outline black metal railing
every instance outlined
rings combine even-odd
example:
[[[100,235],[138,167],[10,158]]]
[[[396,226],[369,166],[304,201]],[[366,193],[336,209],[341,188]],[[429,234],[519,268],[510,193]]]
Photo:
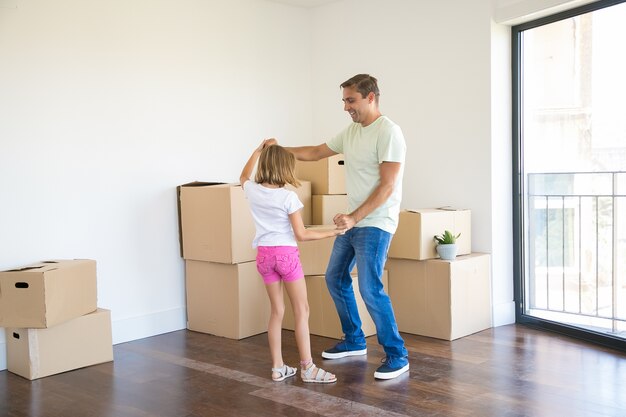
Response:
[[[525,309],[542,317],[616,334],[624,333],[626,338],[626,172],[569,172],[565,173],[528,173],[527,182],[528,197],[526,215],[527,232],[525,249],[527,254],[525,289],[527,304]]]

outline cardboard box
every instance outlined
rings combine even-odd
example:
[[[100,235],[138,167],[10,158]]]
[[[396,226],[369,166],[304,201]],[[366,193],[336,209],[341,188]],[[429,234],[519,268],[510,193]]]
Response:
[[[261,333],[266,332],[270,313],[270,305],[263,281],[257,271],[255,262],[249,262],[231,265],[217,263],[186,260],[187,329],[233,339],[240,339]]]
[[[53,327],[44,329],[7,328],[7,369],[11,372],[31,380],[113,360],[112,335],[110,310],[98,309],[96,311],[79,317]]]
[[[300,258],[303,270],[305,276],[314,275],[325,275],[327,267],[332,251],[334,245],[335,237],[309,241],[297,242],[299,250]],[[307,226],[307,229],[318,229],[322,230],[327,229],[335,229],[336,225],[313,225]],[[355,273],[357,270],[356,264],[351,272]]]
[[[412,260],[389,259],[386,265],[389,275],[389,292],[394,309],[399,330],[403,332],[447,340],[452,340],[490,328],[492,324],[490,260],[490,254],[473,253],[448,261],[438,259],[422,261]]]
[[[334,302],[331,297],[327,287],[324,274],[319,276],[305,276],[310,313],[309,316],[309,326],[311,334],[333,338],[340,339],[344,336]],[[359,313],[362,323],[362,329],[366,337],[376,334],[376,327],[368,312],[364,302],[359,292],[358,285],[358,277],[353,274],[353,287]],[[295,324],[293,310],[286,292],[284,290],[285,304],[285,313],[283,321],[283,329],[295,330]],[[387,271],[384,271],[383,282],[386,292],[389,288]]]
[[[316,240],[297,242],[299,250],[301,262],[305,276],[310,275],[324,275],[328,264],[334,243],[335,237]],[[307,229],[322,229],[335,228],[334,225],[318,225],[314,226],[308,226]]]
[[[232,184],[193,182],[178,187],[179,215],[179,224],[181,247],[181,256],[185,259],[217,262],[230,264],[253,261],[257,252],[251,247],[255,234],[255,225],[241,185]]]
[[[301,213],[304,225],[312,224],[312,205],[311,182],[304,180],[299,180],[301,184],[300,187],[294,187],[290,185],[286,185],[285,188],[295,191],[298,197],[303,204],[302,213]]]
[[[336,194],[334,195],[312,195],[312,224],[319,225],[332,225],[334,216],[339,213],[348,214],[348,199],[346,194]]]
[[[296,161],[296,174],[297,178],[306,180],[311,182],[312,188],[312,194],[346,194],[344,157],[343,154],[339,154],[317,161]]]
[[[85,259],[81,260],[50,260],[20,268],[0,272],[0,327],[37,328],[47,328],[95,311],[97,306],[96,261]]]
[[[438,258],[434,236],[441,234],[447,229],[456,235],[461,232],[461,236],[457,239],[458,255],[471,254],[471,211],[464,209],[454,209],[442,208],[435,209],[401,210],[399,217],[399,224],[396,232],[391,242],[388,257],[393,258],[422,260]]]

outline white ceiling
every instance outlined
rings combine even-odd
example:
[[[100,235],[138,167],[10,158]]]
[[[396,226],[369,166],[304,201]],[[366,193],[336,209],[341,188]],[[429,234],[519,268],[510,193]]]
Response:
[[[335,2],[340,0],[269,0],[271,1],[305,8],[312,8],[324,5]]]

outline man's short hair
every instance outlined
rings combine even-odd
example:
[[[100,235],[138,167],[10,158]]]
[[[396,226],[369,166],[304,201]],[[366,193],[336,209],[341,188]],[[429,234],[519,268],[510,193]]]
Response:
[[[362,96],[364,99],[372,91],[375,95],[377,102],[379,97],[380,93],[377,83],[377,79],[369,74],[358,74],[341,83],[340,87],[343,88],[350,87],[354,87]]]

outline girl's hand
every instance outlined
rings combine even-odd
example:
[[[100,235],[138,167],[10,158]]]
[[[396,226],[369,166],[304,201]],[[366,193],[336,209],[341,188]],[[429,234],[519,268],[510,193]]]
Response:
[[[335,236],[340,235],[344,235],[348,229],[344,228],[343,229],[338,228],[334,229],[335,235]]]
[[[268,139],[264,139],[256,150],[256,151],[260,152],[261,151],[266,147],[277,144],[277,140],[274,138],[270,138]]]

